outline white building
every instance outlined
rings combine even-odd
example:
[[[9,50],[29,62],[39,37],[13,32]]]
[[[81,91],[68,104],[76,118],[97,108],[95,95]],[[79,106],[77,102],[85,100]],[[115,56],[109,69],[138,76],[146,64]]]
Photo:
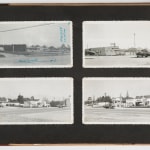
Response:
[[[121,97],[115,97],[117,98],[112,98],[113,104],[114,107],[118,108],[125,107],[127,105],[123,102],[123,98]]]

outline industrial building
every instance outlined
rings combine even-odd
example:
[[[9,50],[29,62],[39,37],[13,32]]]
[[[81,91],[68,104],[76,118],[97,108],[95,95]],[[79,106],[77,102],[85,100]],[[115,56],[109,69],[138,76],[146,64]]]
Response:
[[[119,48],[119,47],[118,45],[117,47],[115,43],[111,43],[111,45],[106,47],[101,47],[86,49],[85,51],[85,55],[88,55],[89,53],[89,55],[93,53],[93,55],[100,56],[108,56],[123,55],[124,53],[124,51]]]
[[[95,54],[97,56],[111,56],[116,55],[114,47],[110,46],[108,47],[100,47],[87,49],[85,50],[87,55],[88,55],[88,51],[90,54],[90,52],[94,52],[92,53]]]
[[[9,45],[0,45],[0,49],[1,51],[10,53],[17,52],[24,52],[28,49],[27,48],[26,44],[13,44]]]
[[[85,55],[89,55],[100,56],[117,56],[132,55],[136,55],[137,49],[135,48],[124,49],[120,49],[118,45],[117,47],[115,43],[112,43],[110,46],[106,47],[101,47],[93,48],[85,49]]]

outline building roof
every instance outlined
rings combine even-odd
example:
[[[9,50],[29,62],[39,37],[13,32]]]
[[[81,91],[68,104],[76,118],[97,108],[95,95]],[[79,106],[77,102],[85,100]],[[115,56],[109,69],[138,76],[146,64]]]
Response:
[[[142,96],[136,96],[137,99],[146,98],[150,98],[150,95],[146,95]]]

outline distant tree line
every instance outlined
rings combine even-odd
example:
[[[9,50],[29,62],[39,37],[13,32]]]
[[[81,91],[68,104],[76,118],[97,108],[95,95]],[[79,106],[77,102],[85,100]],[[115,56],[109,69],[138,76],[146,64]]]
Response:
[[[67,104],[66,105],[66,100],[62,100],[64,101],[50,101],[50,106],[53,107],[66,106]]]
[[[87,105],[90,104],[94,104],[102,102],[105,102],[112,103],[112,100],[110,96],[101,96],[103,97],[99,97],[95,100],[93,99],[85,101],[86,106]]]
[[[107,102],[112,103],[112,100],[110,96],[101,96],[103,97],[99,97],[96,99],[96,103],[103,102]]]
[[[42,46],[38,45],[31,45],[32,48],[36,48],[41,47],[49,49],[57,50],[58,49],[70,49],[70,45],[67,45],[63,44],[59,47],[49,46],[51,47],[49,47],[45,45]]]
[[[68,106],[67,105],[66,99],[62,100],[58,101],[60,100],[51,100],[53,101],[47,100],[49,99],[45,97],[41,100],[46,102],[46,104],[50,104],[51,107]],[[33,96],[30,98],[25,98],[21,95],[17,95],[19,96],[15,99],[8,98],[8,101],[8,102],[13,103],[17,103],[24,104],[25,101],[28,101],[35,100]],[[0,97],[0,104],[2,102],[6,102],[7,100],[5,97]]]
[[[4,97],[0,97],[0,102],[5,102],[7,99]]]

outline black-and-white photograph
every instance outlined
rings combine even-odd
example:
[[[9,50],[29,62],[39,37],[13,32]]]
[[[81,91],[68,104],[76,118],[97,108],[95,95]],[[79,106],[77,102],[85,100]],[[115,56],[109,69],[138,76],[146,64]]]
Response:
[[[71,67],[73,66],[72,47],[72,22],[70,21],[16,21],[10,21],[6,22],[0,22],[0,35],[1,39],[0,40],[0,68],[12,67],[15,68],[38,67],[47,67],[52,68],[61,67],[59,68],[66,67]]]
[[[83,123],[86,124],[150,124],[150,78],[84,78],[83,81]]]
[[[0,124],[72,124],[73,122],[73,79],[71,78],[1,78],[0,81],[0,89],[1,93],[0,100]],[[65,89],[64,87],[65,84]]]
[[[150,67],[150,41],[149,43],[150,35],[150,21],[87,21],[83,22],[83,67],[88,68],[110,68],[114,67],[121,68],[125,68],[123,67],[129,68],[138,67],[136,68],[143,67]]]
[[[34,147],[34,150],[47,150],[51,149],[56,150],[80,150],[78,149],[83,150],[92,150],[90,149],[95,150],[149,150],[150,146],[148,145],[131,145],[127,144],[129,145],[122,144],[118,145],[112,144],[95,144],[93,145],[89,144],[85,144],[63,145],[64,144],[58,145],[47,145],[49,144],[42,146],[43,145],[33,146],[34,145],[30,146],[20,146],[11,144],[11,146],[1,146],[1,149],[4,150],[27,150],[25,149],[32,150]]]

